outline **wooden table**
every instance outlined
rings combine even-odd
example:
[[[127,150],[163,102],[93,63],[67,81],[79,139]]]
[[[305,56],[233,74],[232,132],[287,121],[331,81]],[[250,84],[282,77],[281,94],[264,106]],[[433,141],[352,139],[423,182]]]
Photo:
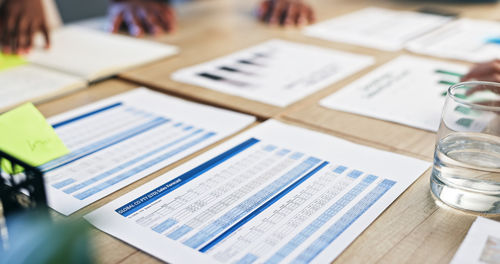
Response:
[[[318,101],[384,63],[406,52],[391,53],[339,43],[334,43],[307,37],[296,30],[268,27],[255,21],[251,14],[258,0],[207,0],[190,3],[179,8],[179,33],[165,36],[156,40],[181,46],[182,52],[178,56],[124,73],[119,77],[131,81],[108,80],[66,97],[39,105],[39,109],[48,117],[97,100],[134,89],[140,84],[178,96],[255,115],[263,119],[273,117],[281,121],[319,131],[349,140],[353,142],[426,160],[431,162],[435,134],[392,123],[326,109],[317,105]],[[212,59],[271,38],[279,38],[346,51],[374,56],[377,64],[312,95],[284,109],[199,87],[173,82],[170,78],[171,73],[180,68]],[[451,209],[436,203],[430,194],[429,185],[430,169],[405,192],[336,259],[334,263],[448,263],[464,237],[475,216]],[[405,10],[415,10],[424,5],[443,8],[472,18],[495,19],[500,18],[500,4],[467,5],[463,4],[435,4],[404,0],[315,0],[311,3],[316,9],[319,21],[354,11],[370,5]],[[156,263],[160,261],[92,227],[93,244],[99,263]],[[77,218],[136,188],[210,148],[209,147],[132,184],[77,212],[73,217]]]
[[[435,133],[390,122],[325,108],[318,104],[319,100],[339,90],[348,84],[385,63],[401,55],[411,55],[408,51],[391,52],[375,51],[371,49],[358,47],[351,47],[334,43],[330,43],[329,47],[361,53],[368,53],[376,58],[376,63],[370,68],[356,74],[317,93],[309,100],[305,100],[298,106],[284,110],[279,116],[283,119],[311,125],[315,127],[326,129],[331,133],[338,136],[354,137],[368,140],[374,144],[387,146],[390,150],[400,150],[404,153],[416,155],[420,158],[432,157],[435,143]],[[331,18],[333,13],[340,14],[353,11],[369,5],[400,10],[417,10],[423,7],[430,7],[457,13],[462,17],[482,19],[500,19],[500,4],[496,3],[480,4],[473,5],[469,4],[438,4],[421,1],[390,1],[380,0],[376,1],[350,0],[333,1],[319,0],[314,2],[326,7],[317,10],[320,20]],[[441,60],[469,65],[463,62],[452,60],[441,59]],[[431,59],[431,56],[413,55]],[[326,2],[336,2],[338,9],[332,4]],[[328,42],[322,40],[321,44],[328,45]]]
[[[170,36],[165,36],[156,40],[163,42],[180,46],[182,50],[180,54],[172,58],[121,74],[121,78],[146,85],[150,87],[193,100],[242,112],[254,115],[261,119],[266,119],[277,115],[282,112],[283,108],[204,88],[174,81],[170,79],[171,74],[178,69],[210,60],[257,44],[270,39],[276,38],[331,47],[329,43],[322,42],[302,35],[299,30],[292,28],[270,27],[262,23],[257,22],[253,14],[259,1],[255,0],[236,1],[228,0],[210,0],[192,4],[179,8],[179,29],[177,34]],[[344,50],[373,55],[375,51],[363,51],[344,45]],[[305,100],[289,105],[288,110],[301,105]]]
[[[170,75],[178,69],[197,64],[243,49],[273,38],[278,38],[364,54],[374,56],[380,61],[385,61],[396,56],[396,54],[339,43],[332,43],[304,36],[300,31],[294,28],[284,29],[276,26],[270,27],[255,20],[254,13],[259,0],[234,1],[230,0],[205,0],[183,5],[178,8],[179,25],[177,34],[163,36],[155,40],[180,46],[182,51],[178,56],[123,73],[119,77],[135,82],[147,85],[155,89],[162,90],[181,97],[254,115],[262,119],[273,117],[285,110],[295,109],[307,102],[316,101],[319,92],[291,105],[287,109],[196,86],[177,82],[170,79]],[[397,0],[311,0],[312,5],[316,8],[318,20],[323,20],[354,11],[371,5],[396,9],[409,10],[415,10],[423,6],[439,7],[447,11],[456,12],[477,18],[500,17],[494,10],[495,4],[471,5],[448,5],[427,3],[423,4],[419,1]]]

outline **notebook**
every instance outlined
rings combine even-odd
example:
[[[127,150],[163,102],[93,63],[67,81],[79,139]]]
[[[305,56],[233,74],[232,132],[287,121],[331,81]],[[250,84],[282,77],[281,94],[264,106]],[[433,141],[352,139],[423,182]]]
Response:
[[[110,77],[128,69],[136,67],[174,55],[178,52],[177,47],[134,38],[125,36],[111,34],[78,26],[68,26],[54,30],[51,34],[51,47],[48,51],[42,48],[44,44],[41,36],[35,40],[35,47],[31,53],[24,58],[26,63],[0,70],[0,112],[26,101],[32,101],[36,103],[86,87],[88,83],[104,79]]]

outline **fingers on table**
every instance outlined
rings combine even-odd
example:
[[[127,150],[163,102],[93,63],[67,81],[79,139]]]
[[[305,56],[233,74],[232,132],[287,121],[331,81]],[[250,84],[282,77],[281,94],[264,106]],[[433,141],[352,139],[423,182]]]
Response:
[[[50,32],[44,16],[45,15],[30,11],[13,8],[7,11],[3,9],[0,12],[0,43],[2,47],[2,52],[9,54],[24,54],[29,52],[33,46],[36,33],[40,32],[45,40],[45,46],[47,49],[50,45]]]
[[[142,37],[145,33],[144,27],[143,27],[140,16],[139,12],[136,7],[135,9],[130,8],[125,10],[124,15],[124,20],[127,26],[130,35],[137,37]]]
[[[274,3],[272,9],[270,10],[271,14],[270,16],[269,23],[273,25],[281,24],[281,18],[285,16],[287,4],[285,0],[278,0],[272,2]]]
[[[261,21],[266,22],[273,25],[296,26],[303,26],[314,22],[315,18],[314,11],[310,6],[306,4],[301,1],[295,0],[267,0],[260,3],[257,15]]]
[[[113,11],[115,12],[110,12],[111,25],[111,29],[110,27],[112,33],[118,33],[124,21],[124,15],[122,11]]]
[[[2,52],[7,53],[17,53],[17,36],[16,29],[17,21],[21,14],[16,10],[9,10],[9,12],[2,15],[2,37],[1,41],[2,45]]]
[[[111,7],[109,14],[111,21],[111,31],[114,33],[118,33],[124,23],[129,31],[129,34],[137,37],[141,37],[146,34],[150,34],[157,35],[166,32],[173,32],[176,27],[176,19],[174,10],[170,6],[163,3],[145,2],[141,4],[134,3],[132,4],[123,4],[121,3]]]
[[[480,81],[495,82],[500,82],[500,61],[499,59],[486,63],[477,64],[469,73],[462,78],[462,81],[476,80]],[[500,94],[500,87],[496,87],[486,86],[479,85],[467,90],[466,95],[470,95],[476,92],[487,90],[491,90],[493,92]]]
[[[485,63],[481,63],[476,65],[471,69],[469,73],[464,76],[461,80],[464,81],[472,80],[473,79],[483,81],[493,81],[500,82],[500,79],[498,79],[500,72],[500,59],[499,61],[498,59],[493,61]]]
[[[157,5],[153,5],[147,6],[141,9],[140,10],[141,18],[143,22],[147,29],[147,32],[151,34],[156,35],[166,32],[172,32],[175,28],[175,16],[172,8],[167,5],[163,4],[159,4]]]
[[[261,2],[257,12],[258,19],[265,23],[268,19],[268,17],[267,17],[271,8],[271,1],[267,0]]]

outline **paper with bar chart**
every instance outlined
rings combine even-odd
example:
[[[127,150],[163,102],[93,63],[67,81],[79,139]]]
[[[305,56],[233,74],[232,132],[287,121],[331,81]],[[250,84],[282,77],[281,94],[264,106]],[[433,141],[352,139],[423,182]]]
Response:
[[[69,154],[42,165],[40,169],[44,172],[49,206],[62,214],[67,215],[125,186],[244,128],[255,121],[254,117],[185,101],[141,88],[59,115],[48,120],[70,151]]]
[[[261,44],[229,55],[218,59],[177,71],[171,76],[174,80],[199,86],[277,106],[284,107],[297,101],[350,75],[372,64],[374,58],[367,56],[359,55],[281,40],[271,40]]]
[[[436,60],[425,59],[411,56],[401,56],[378,68],[344,88],[324,99],[319,103],[323,106],[331,109],[354,113],[432,131],[438,131],[442,111],[448,88],[455,83],[460,81],[461,76],[469,71],[465,65],[444,62]],[[466,118],[468,113],[461,113],[458,108],[457,115]]]
[[[270,120],[241,134],[225,143],[115,200],[84,217],[96,227],[169,263],[306,263],[310,262],[325,263],[332,261],[388,206],[429,167],[429,163],[407,157],[362,146],[313,131]]]
[[[473,62],[484,62],[496,59],[500,59],[500,23],[497,21],[477,20],[464,18],[446,25],[439,29],[407,43],[406,48],[412,52],[445,58],[456,59]]]
[[[402,49],[405,43],[411,40],[437,28],[451,21],[452,17],[424,13],[407,11],[401,11],[372,7],[364,9],[309,26],[303,31],[306,35],[328,40],[348,43],[356,45],[390,51],[396,51]]]

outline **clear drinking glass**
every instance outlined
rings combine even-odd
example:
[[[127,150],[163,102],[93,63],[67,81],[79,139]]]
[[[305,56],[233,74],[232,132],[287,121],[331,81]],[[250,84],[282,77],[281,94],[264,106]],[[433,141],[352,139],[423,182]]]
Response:
[[[465,82],[454,85],[449,88],[445,105],[443,109],[440,127],[438,132],[434,158],[434,165],[430,182],[432,194],[446,204],[452,207],[483,214],[500,214],[500,83],[482,82]]]

